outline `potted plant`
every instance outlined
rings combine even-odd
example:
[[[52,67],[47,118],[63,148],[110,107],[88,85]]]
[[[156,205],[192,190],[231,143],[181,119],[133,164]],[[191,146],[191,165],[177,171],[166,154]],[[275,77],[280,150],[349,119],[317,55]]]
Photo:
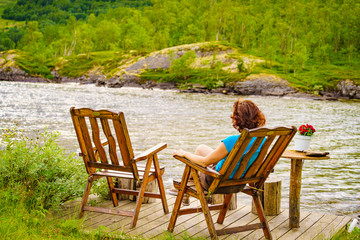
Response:
[[[306,124],[302,125],[301,125],[298,130],[298,134],[294,137],[295,143],[295,150],[298,151],[302,151],[307,150],[310,144],[310,142],[314,133],[316,132],[315,128],[312,125]]]

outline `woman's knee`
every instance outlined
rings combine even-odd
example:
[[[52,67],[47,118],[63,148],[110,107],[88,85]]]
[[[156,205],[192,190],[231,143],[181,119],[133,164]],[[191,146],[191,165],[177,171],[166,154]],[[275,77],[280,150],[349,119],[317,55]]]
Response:
[[[196,148],[195,153],[197,155],[203,156],[207,156],[209,154],[213,151],[215,151],[210,147],[206,145],[202,144],[200,145]]]

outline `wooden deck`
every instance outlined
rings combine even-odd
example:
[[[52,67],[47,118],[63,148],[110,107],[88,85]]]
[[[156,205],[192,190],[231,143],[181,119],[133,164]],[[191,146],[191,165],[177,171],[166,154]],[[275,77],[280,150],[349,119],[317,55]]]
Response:
[[[170,213],[166,215],[164,214],[160,200],[150,204],[143,204],[141,208],[138,222],[136,228],[130,229],[131,218],[107,214],[87,212],[85,214],[84,230],[96,229],[100,226],[105,226],[109,232],[116,234],[124,232],[129,235],[134,236],[140,236],[146,238],[164,238],[168,232],[166,232],[172,210],[175,200],[175,196],[167,195],[167,199],[169,207]],[[313,213],[302,211],[301,214],[300,228],[296,229],[289,229],[288,209],[283,209],[280,215],[267,217],[271,230],[273,238],[281,240],[307,239],[329,239],[339,230],[345,227],[351,218],[347,216],[339,216],[322,213]],[[173,234],[174,236],[183,235],[210,239],[203,213],[179,216]],[[251,206],[245,206],[238,202],[238,209],[229,211],[223,225],[215,223],[215,227],[218,229],[236,224],[241,225],[258,222],[257,215],[251,214]],[[225,236],[221,236],[220,239],[265,239],[261,230],[256,230]],[[77,216],[77,209],[79,205],[79,201],[74,201],[65,205],[61,213],[58,217],[65,218],[72,218]],[[130,210],[134,209],[135,203],[128,200],[119,201],[119,208]],[[200,205],[199,201],[191,197],[191,206],[196,206]],[[104,206],[111,206],[112,202],[109,201],[98,204]],[[212,211],[213,217],[218,215],[218,211]]]

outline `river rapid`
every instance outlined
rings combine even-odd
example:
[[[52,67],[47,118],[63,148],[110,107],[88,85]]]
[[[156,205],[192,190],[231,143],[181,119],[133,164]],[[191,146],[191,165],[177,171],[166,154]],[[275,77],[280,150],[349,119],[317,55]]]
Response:
[[[0,82],[0,129],[13,128],[15,125],[29,133],[46,129],[60,132],[59,143],[69,151],[78,151],[78,144],[69,113],[70,107],[87,107],[95,109],[105,109],[124,112],[135,154],[161,142],[166,142],[169,146],[159,154],[160,164],[165,167],[164,181],[166,188],[171,188],[172,179],[180,179],[185,165],[172,158],[172,152],[179,148],[192,152],[198,144],[206,144],[215,148],[226,136],[238,134],[232,126],[230,117],[233,103],[239,97],[227,95],[190,94],[167,90],[147,90],[139,88],[102,88],[91,85]],[[267,119],[266,127],[287,126],[299,126],[307,123],[313,125],[317,130],[311,142],[310,150],[329,151],[331,159],[320,161],[304,161],[302,176],[301,209],[315,211],[356,216],[360,215],[360,186],[359,182],[360,170],[360,102],[318,101],[306,99],[251,96],[243,97],[254,101],[264,113]],[[288,208],[290,160],[281,158],[275,169],[275,173],[282,181],[282,208]],[[293,141],[287,149],[293,148]]]

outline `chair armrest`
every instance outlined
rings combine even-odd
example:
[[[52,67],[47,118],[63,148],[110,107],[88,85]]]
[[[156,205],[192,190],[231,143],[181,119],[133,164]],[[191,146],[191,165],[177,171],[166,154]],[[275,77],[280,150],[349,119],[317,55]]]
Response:
[[[149,149],[143,152],[134,158],[133,160],[136,162],[147,159],[151,156],[164,149],[168,146],[167,145],[166,143],[160,143]]]
[[[212,176],[216,178],[217,178],[222,175],[218,172],[208,167],[203,167],[197,164],[192,162],[186,158],[175,155],[174,158],[175,158],[181,161],[191,167],[207,175]]]

